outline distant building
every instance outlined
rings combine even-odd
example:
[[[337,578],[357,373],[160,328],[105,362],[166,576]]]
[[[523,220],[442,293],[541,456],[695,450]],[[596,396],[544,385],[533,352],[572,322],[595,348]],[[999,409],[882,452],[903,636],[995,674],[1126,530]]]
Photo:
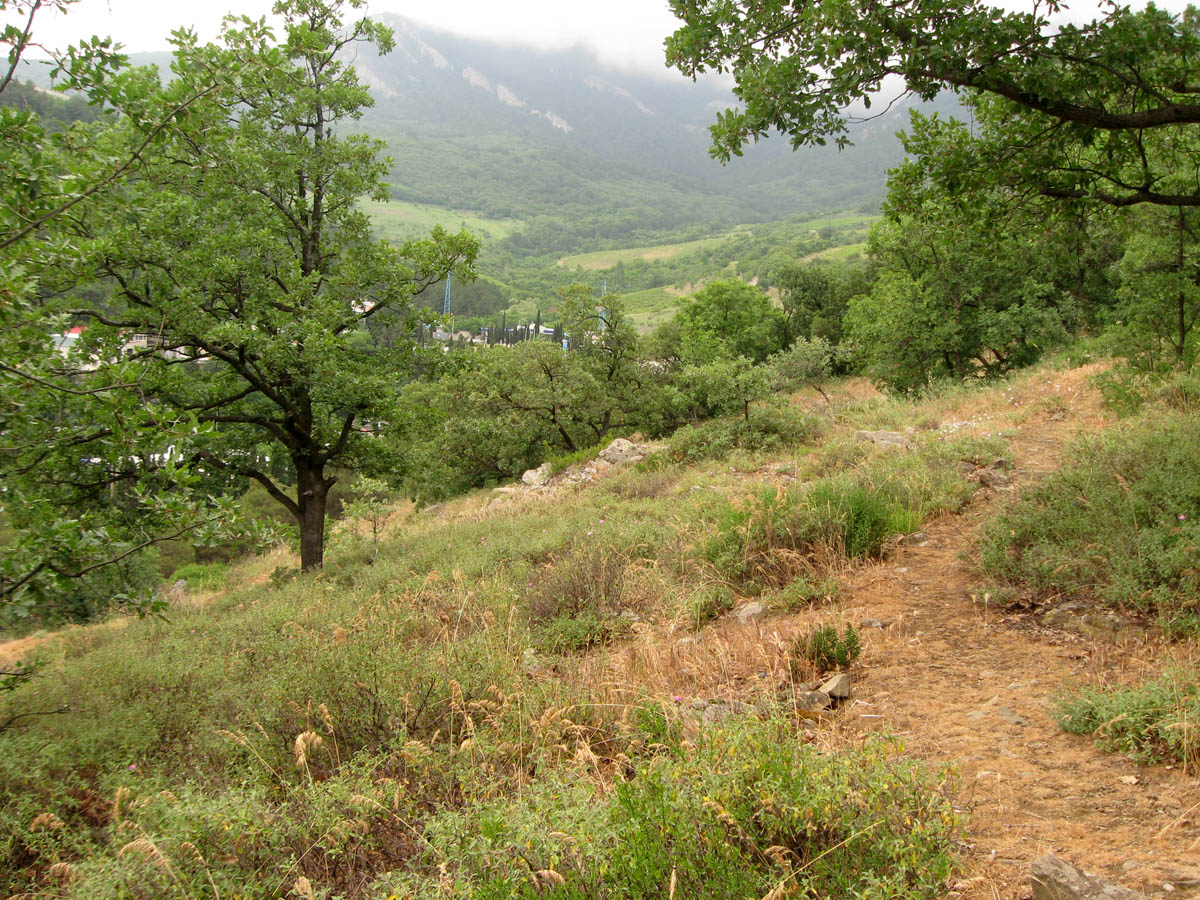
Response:
[[[128,335],[122,344],[122,352],[127,355],[146,350],[159,348],[165,342],[162,334],[142,333],[133,333]]]
[[[83,333],[85,329],[81,327],[70,328],[65,334],[51,334],[50,337],[55,350],[61,357],[65,358],[69,355]]]

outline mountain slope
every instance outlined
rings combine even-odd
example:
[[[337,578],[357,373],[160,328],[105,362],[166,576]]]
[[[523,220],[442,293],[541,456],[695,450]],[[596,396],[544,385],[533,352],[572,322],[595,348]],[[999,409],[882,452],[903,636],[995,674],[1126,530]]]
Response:
[[[354,62],[378,100],[364,122],[369,130],[387,140],[396,163],[392,178],[397,198],[477,211],[490,217],[532,220],[536,245],[537,217],[546,216],[569,223],[549,249],[562,250],[629,236],[630,231],[661,231],[696,225],[706,228],[833,208],[872,208],[882,195],[885,169],[903,157],[894,132],[908,121],[905,104],[856,129],[854,149],[809,148],[793,153],[786,139],[773,139],[747,149],[746,156],[725,167],[708,157],[708,123],[734,100],[719,82],[663,79],[604,67],[585,51],[547,52],[476,41],[420,29],[401,18],[382,16],[397,32],[397,48],[385,58],[360,51]]]
[[[464,38],[419,27],[387,13],[379,18],[396,31],[396,49],[381,58],[369,47],[356,47],[351,59],[377,100],[361,128],[387,141],[394,163],[390,178],[395,199],[473,212],[489,219],[523,221],[526,227],[505,241],[515,256],[558,254],[700,237],[734,225],[839,209],[874,210],[882,197],[886,170],[904,156],[894,132],[906,126],[909,101],[900,101],[884,114],[852,129],[855,146],[841,152],[832,147],[793,149],[779,136],[747,148],[745,156],[724,167],[708,156],[709,128],[717,111],[735,103],[724,81],[650,76],[606,66],[585,50],[547,51]],[[134,62],[166,68],[167,53],[135,55]],[[951,94],[927,106],[949,112],[959,109]],[[48,82],[44,67],[30,64],[24,71],[41,85]]]

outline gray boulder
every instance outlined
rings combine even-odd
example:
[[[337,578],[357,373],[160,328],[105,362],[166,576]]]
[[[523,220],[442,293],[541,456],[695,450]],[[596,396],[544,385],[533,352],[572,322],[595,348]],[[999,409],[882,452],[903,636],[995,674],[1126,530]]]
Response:
[[[733,612],[734,617],[742,624],[748,623],[762,617],[767,611],[766,605],[759,601],[751,601],[741,606]]]
[[[821,685],[819,690],[834,700],[844,700],[850,698],[852,694],[852,677],[846,673],[840,673],[831,677]]]
[[[625,463],[638,461],[644,458],[645,454],[639,446],[624,438],[617,438],[606,448],[600,452],[598,458],[611,465],[619,465]]]
[[[547,462],[535,469],[527,470],[522,476],[522,482],[528,486],[535,487],[546,484],[553,477],[553,469],[550,463]]]
[[[994,489],[1005,487],[1011,484],[1012,480],[1006,470],[1006,464],[1004,460],[998,460],[980,469],[974,476],[981,486]]]
[[[714,702],[707,705],[701,712],[701,721],[707,724],[715,723],[734,715],[746,715],[756,711],[753,707],[741,701],[734,700],[725,702]]]
[[[828,694],[820,691],[809,690],[797,692],[794,697],[794,705],[798,710],[817,713],[832,707],[832,701]]]
[[[1047,854],[1032,863],[1030,877],[1034,900],[1146,900],[1145,895],[1129,889],[1103,878],[1085,873],[1052,854]]]

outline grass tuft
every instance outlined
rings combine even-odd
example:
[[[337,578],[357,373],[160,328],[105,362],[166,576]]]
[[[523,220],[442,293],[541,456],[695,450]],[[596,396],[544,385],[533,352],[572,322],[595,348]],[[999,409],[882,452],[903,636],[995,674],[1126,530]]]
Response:
[[[841,754],[826,754],[797,740],[787,719],[748,719],[704,731],[693,743],[656,743],[657,753],[630,763],[621,782],[605,790],[568,772],[546,780],[520,798],[491,801],[470,814],[450,809],[428,822],[425,873],[385,875],[376,887],[379,894],[430,896],[440,892],[471,900],[551,896],[573,900],[600,897],[670,896],[741,900],[747,897],[799,895],[827,900],[855,896],[906,898],[912,900],[941,896],[954,866],[953,842],[960,825],[926,771],[899,756],[898,746],[880,740]]]
[[[820,673],[850,668],[862,653],[862,644],[856,628],[848,623],[840,634],[835,625],[821,626],[797,638],[792,645],[793,670],[805,671],[810,664]]]
[[[1184,414],[1161,414],[1127,423],[1106,434],[1080,442],[1072,451],[1072,462],[1029,490],[985,528],[981,554],[982,566],[993,578],[1043,597],[1094,597],[1108,604],[1146,611],[1175,633],[1193,633],[1200,630],[1200,453],[1200,420]]]
[[[1061,700],[1056,711],[1057,722],[1070,733],[1093,736],[1098,745],[1108,750],[1122,753],[1141,763],[1173,761],[1182,763],[1194,773],[1200,770],[1200,674],[1193,670],[1176,670],[1156,680],[1133,687],[1085,690]]]

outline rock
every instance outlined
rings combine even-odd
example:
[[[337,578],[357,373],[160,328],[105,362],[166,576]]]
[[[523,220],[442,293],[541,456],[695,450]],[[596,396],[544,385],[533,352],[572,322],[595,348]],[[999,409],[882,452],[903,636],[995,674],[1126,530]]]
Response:
[[[1025,726],[1029,724],[1029,720],[1018,714],[1008,707],[1002,706],[997,706],[994,711],[1003,719],[1013,724],[1020,726]]]
[[[986,702],[979,708],[968,713],[966,717],[970,720],[977,720],[986,716],[997,703],[1000,695],[996,695]]]
[[[831,677],[820,687],[820,691],[826,694],[833,700],[844,700],[850,698],[852,694],[852,679],[850,675],[846,673],[840,673]]]
[[[1190,869],[1168,869],[1163,873],[1170,879],[1170,883],[1175,888],[1192,888],[1200,886],[1200,869],[1192,868]]]
[[[639,446],[624,438],[617,438],[606,448],[600,452],[599,459],[612,465],[619,465],[625,463],[639,461],[645,457],[645,453]]]
[[[1089,605],[1080,601],[1067,601],[1056,606],[1042,614],[1040,618],[1041,624],[1048,627],[1062,627],[1077,619],[1082,612],[1089,609]]]
[[[767,612],[767,608],[765,604],[759,601],[751,601],[734,610],[733,615],[740,623],[745,624],[762,617]]]
[[[1110,610],[1097,609],[1088,603],[1080,601],[1067,601],[1043,613],[1040,618],[1041,624],[1047,627],[1055,627],[1090,638],[1110,638],[1119,634],[1140,636],[1145,630]]]
[[[927,533],[922,531],[918,531],[903,536],[900,540],[901,545],[912,546],[920,545],[928,541],[929,537]]]
[[[860,430],[855,432],[855,440],[871,442],[877,446],[890,449],[905,448],[909,447],[909,440],[907,436],[901,433],[881,430],[877,431]]]
[[[732,715],[743,715],[754,711],[750,705],[737,700],[711,703],[704,708],[701,715],[702,722],[710,724],[720,721]]]
[[[1005,487],[1011,484],[1011,478],[1001,470],[989,467],[981,470],[976,474],[976,479],[981,486],[989,488],[996,488]]]
[[[553,476],[553,467],[548,461],[535,469],[527,470],[522,476],[521,481],[525,484],[532,487],[540,486],[546,484]]]
[[[828,709],[832,706],[832,701],[829,695],[820,691],[798,691],[794,697],[794,704],[797,709],[810,712],[819,712]]]
[[[998,459],[976,470],[969,475],[969,479],[975,481],[985,488],[999,488],[1009,486],[1012,480],[1006,471],[1008,463],[1003,459]]]
[[[1144,895],[1095,875],[1088,875],[1050,853],[1032,863],[1030,877],[1034,900],[1146,900]]]

